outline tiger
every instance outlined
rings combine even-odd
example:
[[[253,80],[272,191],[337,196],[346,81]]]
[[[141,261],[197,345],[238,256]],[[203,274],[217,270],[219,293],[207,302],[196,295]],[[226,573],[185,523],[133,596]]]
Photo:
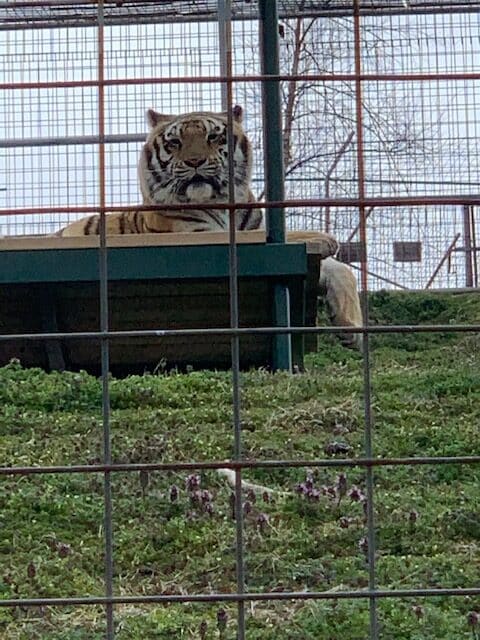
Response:
[[[321,261],[320,276],[318,286],[318,293],[321,300],[325,303],[326,311],[330,321],[334,326],[359,328],[363,326],[363,316],[358,292],[356,279],[350,267],[333,257],[327,257]],[[362,351],[363,346],[363,337],[362,333],[344,332],[338,336],[344,346]]]
[[[106,235],[128,234],[222,231],[229,230],[229,210],[208,208],[209,203],[221,204],[229,201],[229,179],[227,129],[228,114],[224,112],[197,111],[178,115],[166,115],[149,108],[146,115],[149,131],[138,162],[138,177],[143,204],[159,209],[146,210],[135,208],[126,211],[110,213],[105,216]],[[338,326],[362,326],[362,317],[355,278],[347,266],[333,258],[339,247],[337,240],[329,234],[321,232],[289,232],[286,240],[290,242],[303,242],[314,241],[322,259],[319,284],[319,295],[325,299],[331,322]],[[243,108],[237,104],[232,110],[234,199],[236,203],[252,203],[256,201],[251,189],[251,179],[253,163],[252,145],[242,126]],[[100,234],[100,214],[95,214],[69,224],[55,234],[63,237]],[[240,208],[235,210],[235,225],[237,230],[255,230],[262,226],[263,214],[260,208],[244,209]],[[361,346],[361,334],[351,334],[342,337],[348,346]],[[181,209],[184,204],[199,205],[198,209]],[[162,209],[164,204],[179,205],[179,209]]]
[[[144,206],[160,207],[156,210],[135,209],[108,214],[105,218],[107,235],[116,234],[225,231],[229,228],[229,210],[208,208],[208,204],[220,204],[229,202],[229,180],[227,126],[228,116],[226,112],[193,112],[180,115],[167,115],[148,109],[147,116],[149,131],[146,141],[142,148],[138,165],[138,177]],[[253,162],[251,143],[242,127],[243,109],[237,105],[232,109],[234,199],[236,203],[256,202],[250,187]],[[100,227],[100,214],[95,214],[69,224],[56,234],[61,236],[98,235]],[[254,230],[261,227],[263,216],[259,208],[235,210],[235,225],[237,230]],[[183,204],[199,204],[199,209],[181,209]],[[174,210],[160,208],[165,204],[180,206]]]

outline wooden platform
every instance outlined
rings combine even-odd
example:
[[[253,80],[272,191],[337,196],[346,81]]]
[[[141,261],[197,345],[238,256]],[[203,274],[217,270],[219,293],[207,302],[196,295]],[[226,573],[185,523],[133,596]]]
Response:
[[[44,341],[21,338],[22,334],[83,332],[100,331],[98,237],[65,238],[35,236],[0,238],[0,335],[13,337],[0,340],[0,366],[16,356],[26,366],[40,366],[46,369],[85,369],[96,374],[100,371],[100,339],[69,338]],[[228,287],[228,235],[223,233],[116,236],[108,238],[109,326],[110,331],[221,328],[230,326]],[[314,325],[320,261],[319,249],[313,238],[309,243],[265,244],[264,231],[238,233],[239,312],[241,327],[274,326],[274,287],[289,287],[291,325]],[[110,341],[110,370],[116,376],[163,367],[226,368],[230,366],[230,338],[226,336],[115,338]],[[240,339],[241,368],[256,366],[272,367],[275,357],[276,341],[270,336],[249,335]],[[292,340],[293,361],[296,366],[303,367],[304,341],[300,336]]]

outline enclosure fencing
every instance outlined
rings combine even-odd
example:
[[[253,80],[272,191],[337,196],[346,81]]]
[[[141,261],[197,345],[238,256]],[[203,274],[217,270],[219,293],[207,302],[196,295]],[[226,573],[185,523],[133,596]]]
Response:
[[[246,603],[257,601],[366,599],[370,607],[369,639],[379,639],[377,604],[380,598],[480,596],[480,588],[377,589],[374,470],[380,466],[480,464],[480,456],[377,458],[374,450],[369,336],[376,333],[479,332],[480,325],[372,326],[369,322],[367,290],[377,288],[477,287],[478,283],[478,125],[476,121],[480,63],[478,30],[480,3],[450,2],[295,2],[291,1],[132,3],[28,0],[20,3],[0,2],[0,20],[3,38],[0,52],[7,65],[1,87],[2,183],[1,231],[5,234],[51,232],[68,221],[94,211],[101,214],[100,248],[100,325],[97,332],[0,335],[0,341],[88,338],[100,344],[103,398],[103,459],[101,464],[57,466],[0,467],[0,476],[81,473],[103,475],[105,592],[102,596],[16,598],[0,600],[0,607],[104,606],[107,624],[106,640],[115,639],[115,605],[191,602],[237,602],[237,638],[246,639]],[[217,109],[221,106],[221,87],[228,106],[242,101],[247,111],[247,128],[255,132],[257,156],[256,180],[263,185],[260,121],[262,99],[281,113],[281,85],[288,101],[288,84],[293,92],[311,94],[302,107],[304,118],[283,123],[283,142],[269,120],[263,122],[267,140],[266,198],[262,203],[281,236],[281,209],[287,207],[290,228],[327,228],[344,240],[345,259],[358,268],[364,307],[364,327],[349,330],[363,334],[364,453],[361,458],[250,461],[243,458],[239,339],[245,335],[345,332],[339,327],[286,327],[239,328],[236,225],[230,224],[230,328],[111,332],[108,319],[108,239],[105,232],[105,214],[136,201],[135,166],[143,109],[162,98],[162,109],[185,112],[194,107]],[[229,335],[231,338],[233,460],[120,464],[112,458],[110,402],[109,345],[119,337]],[[364,468],[366,477],[368,585],[364,590],[249,592],[245,576],[242,480],[244,469],[291,468]],[[112,476],[118,472],[204,470],[226,468],[235,472],[236,592],[124,596],[114,592],[114,546]],[[317,21],[332,40],[329,50],[294,56],[300,19]],[[270,153],[281,144],[285,155],[285,198]],[[168,65],[159,65],[153,34],[162,33],[169,49]],[[259,16],[262,58],[249,63]],[[232,221],[236,208],[232,184],[228,207]],[[225,17],[223,41],[217,36],[219,14]],[[278,63],[273,53],[288,48]],[[315,120],[314,144],[308,135]],[[390,102],[390,118],[381,110]],[[337,129],[334,112],[343,124]],[[449,45],[460,41],[460,50]]]

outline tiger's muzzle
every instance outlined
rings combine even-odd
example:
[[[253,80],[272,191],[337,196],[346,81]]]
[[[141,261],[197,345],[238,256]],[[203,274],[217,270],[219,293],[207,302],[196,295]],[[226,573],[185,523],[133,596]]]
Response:
[[[200,190],[203,187],[209,187],[214,194],[218,196],[222,195],[222,190],[220,181],[212,176],[204,176],[200,174],[195,174],[194,176],[182,180],[177,190],[177,194],[180,196],[186,196],[190,187]]]

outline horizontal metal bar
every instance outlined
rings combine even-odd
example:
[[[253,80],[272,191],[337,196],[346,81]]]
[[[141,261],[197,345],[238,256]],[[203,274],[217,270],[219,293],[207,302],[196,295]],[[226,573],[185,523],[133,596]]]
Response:
[[[399,288],[403,291],[410,291],[410,288],[399,283],[391,279],[376,273],[366,268],[367,275],[382,281]],[[362,265],[360,264],[357,265],[352,263],[353,264],[349,264],[350,267],[360,272],[362,271]]]
[[[477,2],[463,3],[452,2],[441,5],[431,3],[419,5],[410,3],[407,7],[403,5],[392,7],[390,3],[379,4],[360,8],[360,15],[364,17],[369,16],[380,16],[413,15],[473,13],[478,12],[480,6]],[[148,10],[141,12],[137,10],[134,14],[129,13],[105,15],[105,26],[137,24],[153,24],[199,22],[210,22],[217,19],[217,13],[206,10],[179,16],[175,13],[169,14],[157,14]],[[69,17],[63,14],[57,17],[53,15],[50,19],[43,16],[34,16],[17,18],[13,17],[10,22],[4,20],[0,30],[20,30],[75,27],[95,27],[98,23],[96,15],[76,16]],[[353,10],[349,8],[320,6],[314,9],[306,9],[299,14],[297,8],[293,9],[293,5],[288,5],[280,14],[281,19],[299,17],[306,18],[328,18],[351,17]],[[256,13],[245,11],[240,11],[237,8],[232,17],[235,21],[256,19]],[[34,8],[40,5],[30,3],[24,6]],[[6,6],[12,7],[12,3],[2,3]]]
[[[144,142],[146,138],[146,133],[141,134],[114,134],[102,136],[98,135],[82,136],[69,136],[59,137],[37,138],[15,139],[4,139],[0,141],[0,148],[9,148],[32,147],[74,145],[102,144],[132,142]]]
[[[90,340],[113,339],[158,338],[188,336],[225,336],[270,335],[329,334],[342,333],[365,334],[416,333],[465,333],[480,332],[480,324],[440,324],[438,325],[370,325],[362,327],[343,326],[299,327],[263,327],[229,328],[172,329],[117,331],[67,332],[45,333],[0,334],[0,341],[23,340],[31,341],[92,339]]]
[[[379,4],[373,4],[369,7],[361,7],[359,13],[361,17],[380,17],[397,16],[454,14],[463,13],[467,14],[479,12],[480,4],[473,0],[471,3],[462,2],[453,4],[451,3],[440,5],[433,3],[423,6],[410,3],[399,6],[392,6],[390,2]],[[317,18],[327,18],[352,17],[353,9],[348,10],[341,8],[332,7],[330,8],[323,8],[302,11],[301,15],[292,12],[288,17]]]
[[[98,0],[16,0],[13,4],[11,0],[0,2],[0,9],[7,9],[14,10],[20,8],[38,8],[43,9],[57,6],[61,8],[64,7],[77,7],[80,9],[86,5],[91,5],[95,10],[98,4]],[[118,0],[101,0],[106,9],[109,5],[118,6]],[[142,4],[153,4],[159,0],[141,0]]]
[[[34,8],[57,7],[77,7],[81,9],[88,5],[96,8],[99,0],[17,0],[13,3],[9,1],[0,1],[0,9]],[[430,9],[435,12],[444,9],[458,8],[464,10],[475,7],[480,10],[480,2],[476,0],[441,0],[441,2],[411,0],[408,7],[404,7],[402,13],[408,14],[412,11]],[[388,1],[370,0],[369,7],[359,6],[360,15],[368,11],[376,12],[381,11],[389,12],[403,9],[400,5],[394,6]],[[328,15],[333,11],[343,11],[341,15],[352,15],[353,8],[334,9],[323,9],[324,15]],[[103,0],[104,7],[107,11],[110,6],[119,8],[118,0]],[[137,0],[137,4],[141,6],[155,5],[159,0]],[[311,11],[316,16],[318,11],[322,11],[321,6]],[[294,7],[292,15],[298,16],[298,7]],[[126,13],[129,18],[135,18],[135,14],[128,14],[128,6]],[[285,11],[288,10],[281,5],[278,10]],[[216,16],[218,11],[212,10],[212,16]],[[192,11],[191,15],[187,13],[192,19],[196,13]],[[235,16],[234,10],[231,17]]]
[[[0,467],[0,476],[20,476],[115,472],[119,473],[144,471],[151,472],[206,470],[229,469],[233,470],[244,469],[285,469],[310,467],[315,468],[366,467],[443,465],[461,465],[480,464],[480,456],[442,456],[438,457],[430,456],[417,456],[402,458],[358,458],[336,459],[324,459],[254,460],[240,460],[144,463],[124,463],[77,465],[40,466],[24,466]]]
[[[281,74],[269,76],[260,74],[236,75],[229,78],[220,75],[210,76],[181,76],[137,78],[121,78],[98,80],[46,81],[32,82],[18,82],[0,83],[0,90],[19,90],[69,88],[91,88],[115,86],[171,84],[175,83],[184,84],[223,84],[228,81],[236,83],[261,82],[268,80],[282,82],[286,81],[299,82],[307,80],[311,82],[354,82],[358,80],[362,82],[406,82],[413,81],[417,82],[460,81],[475,81],[480,80],[480,72],[443,72],[437,73],[359,74],[298,74],[287,75]]]
[[[474,206],[480,206],[480,195],[450,195],[448,196],[425,196],[373,197],[292,199],[277,201],[245,202],[209,204],[209,209],[234,210],[239,208],[248,209],[288,207],[293,208],[307,208],[327,206],[334,207],[357,207],[361,206],[374,207],[429,206],[446,206],[450,205],[461,206],[467,205]],[[0,209],[0,216],[31,215],[51,215],[63,213],[80,214],[89,214],[102,212],[149,211],[157,211],[159,206],[137,205],[109,205],[104,207],[91,205],[85,206],[66,206],[27,208]],[[185,203],[181,205],[162,204],[161,209],[166,211],[185,210],[194,210],[199,208],[198,204]]]
[[[428,294],[462,294],[466,293],[473,294],[480,294],[480,287],[452,287],[450,288],[437,288],[429,290]],[[425,290],[422,288],[418,289],[407,289],[408,294],[415,293],[421,294],[425,294]],[[388,291],[388,295],[395,294],[401,295],[405,293],[405,290],[392,290],[394,289]],[[348,265],[355,268],[355,265]]]
[[[378,598],[378,599],[393,598],[442,597],[457,597],[476,596],[480,595],[480,587],[476,588],[440,588],[381,590],[358,590],[307,592],[289,592],[229,593],[149,595],[142,596],[86,597],[44,598],[24,598],[0,600],[0,607],[76,606],[88,606],[114,604],[157,604],[180,603],[243,602],[300,600],[336,600]]]

